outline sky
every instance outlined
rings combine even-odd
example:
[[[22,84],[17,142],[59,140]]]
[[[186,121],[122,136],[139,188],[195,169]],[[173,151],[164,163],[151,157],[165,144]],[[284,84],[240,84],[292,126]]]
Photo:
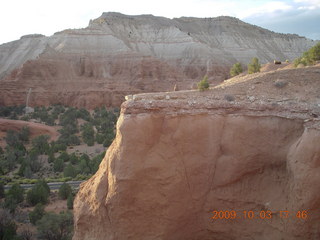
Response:
[[[320,0],[280,0],[276,1],[256,0],[164,0],[157,1],[153,0],[85,0],[57,0],[53,1],[41,0],[5,0],[1,3],[0,10],[0,44],[18,39],[24,35],[37,33],[48,36],[52,35],[56,32],[71,28],[83,28],[88,26],[89,20],[97,18],[104,12],[119,12],[125,14],[132,15],[149,14],[171,18],[186,16],[189,17],[206,17],[229,16],[236,17],[244,21],[276,32],[287,33],[292,33],[316,40],[320,40]]]

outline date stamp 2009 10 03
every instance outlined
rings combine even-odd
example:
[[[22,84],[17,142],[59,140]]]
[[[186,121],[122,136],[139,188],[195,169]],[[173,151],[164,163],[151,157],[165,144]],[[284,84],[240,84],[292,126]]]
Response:
[[[246,219],[250,220],[257,219],[262,219],[266,220],[271,219],[275,217],[278,217],[282,219],[295,218],[303,220],[306,220],[308,217],[308,211],[304,210],[300,211],[288,211],[286,210],[273,212],[269,210],[265,211],[257,211],[259,212],[251,211],[241,211],[229,210],[221,211],[213,210],[215,211],[211,211],[212,215],[211,219],[214,220],[220,220],[227,219],[225,220]]]

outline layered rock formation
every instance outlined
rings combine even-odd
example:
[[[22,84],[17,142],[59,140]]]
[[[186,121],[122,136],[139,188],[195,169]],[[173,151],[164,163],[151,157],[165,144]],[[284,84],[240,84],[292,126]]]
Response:
[[[75,234],[73,240],[119,240],[132,239],[147,240],[151,239],[168,240],[210,240],[267,240],[272,239],[295,240],[319,239],[320,235],[320,173],[320,123],[319,119],[320,113],[319,83],[320,65],[303,69],[284,69],[234,78],[206,92],[189,91],[166,93],[139,94],[122,104],[121,113],[117,126],[116,139],[108,150],[97,173],[81,187],[74,204],[75,224]],[[238,216],[234,219],[225,219],[223,213],[215,220],[213,211],[235,211]]]
[[[227,78],[230,66],[237,61],[247,64],[252,57],[258,57],[262,63],[267,61],[293,59],[316,43],[300,36],[279,34],[245,23],[237,19],[229,17],[208,18],[204,19],[188,18],[168,19],[149,15],[135,16],[128,16],[116,13],[103,13],[100,18],[90,21],[89,27],[82,29],[66,30],[57,33],[50,37],[39,35],[32,35],[24,36],[20,40],[0,45],[0,105],[25,104],[27,92],[31,87],[30,106],[60,103],[80,107],[92,108],[103,105],[112,106],[119,106],[125,95],[145,92],[170,91],[177,84],[180,89],[190,89],[193,83],[201,80],[206,73],[211,83],[220,82]]]

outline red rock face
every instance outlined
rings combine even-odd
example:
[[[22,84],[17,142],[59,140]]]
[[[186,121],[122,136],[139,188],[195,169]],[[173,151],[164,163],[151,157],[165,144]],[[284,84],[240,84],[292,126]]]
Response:
[[[118,121],[116,138],[107,152],[97,173],[81,186],[74,203],[75,229],[74,240],[171,239],[195,240],[193,239],[220,240],[230,239],[239,240],[252,239],[259,240],[274,239],[297,240],[316,239],[320,237],[320,191],[320,150],[318,144],[320,140],[320,130],[318,118],[320,114],[318,91],[320,87],[316,80],[319,73],[319,66],[305,69],[286,69],[231,79],[219,87],[203,92],[182,92],[143,94],[137,95],[122,105],[121,115]],[[280,89],[275,83],[276,78],[288,83]],[[226,94],[232,94],[233,99],[225,98]]]
[[[11,75],[2,81],[2,93],[0,99],[0,105],[25,104],[27,89],[32,88],[29,101],[29,106],[46,105],[59,103],[79,107],[84,107],[90,109],[103,105],[110,106],[119,106],[124,100],[124,96],[133,93],[159,91],[172,91],[175,84],[184,89],[190,88],[193,79],[185,80],[183,78],[184,74],[179,72],[164,62],[158,60],[151,57],[144,57],[125,55],[119,55],[112,58],[87,57],[59,55],[57,56],[43,56],[37,60],[30,60],[24,64],[22,68],[14,71]]]
[[[23,36],[20,40],[0,45],[0,105],[8,105],[25,104],[27,91],[32,88],[29,106],[46,105],[58,103],[91,109],[102,105],[119,107],[125,95],[146,92],[172,91],[175,85],[181,90],[191,89],[193,85],[207,75],[211,84],[219,83],[228,77],[230,67],[236,62],[241,62],[245,65],[254,57],[258,57],[262,63],[278,60],[295,59],[316,42],[293,35],[278,34],[245,23],[235,18],[225,17],[206,19],[187,18],[169,19],[147,15],[139,16],[130,16],[114,13],[105,13],[100,17],[90,22],[89,26],[83,29],[67,30],[57,33],[50,37],[38,35]]]
[[[304,130],[303,121],[284,119],[277,117],[251,117],[243,115],[203,114],[194,115],[148,114],[123,114],[118,124],[117,138],[108,152],[96,175],[82,186],[75,203],[75,230],[74,240],[101,239],[244,239],[250,237],[254,239],[312,239],[320,234],[318,229],[320,199],[318,191],[320,184],[318,171],[319,161],[319,148],[314,144],[320,140],[319,130]],[[215,215],[213,211],[236,212],[237,219],[216,218],[212,219]],[[308,219],[297,218],[298,211],[307,211]],[[270,218],[266,219],[264,214],[270,214]],[[289,211],[289,217],[283,215]]]

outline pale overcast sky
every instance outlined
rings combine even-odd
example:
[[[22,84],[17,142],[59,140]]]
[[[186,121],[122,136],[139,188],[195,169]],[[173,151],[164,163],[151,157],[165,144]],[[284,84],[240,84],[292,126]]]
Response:
[[[37,33],[43,34],[49,36],[58,31],[70,28],[83,28],[87,26],[90,19],[98,18],[104,12],[119,12],[130,15],[149,14],[171,18],[185,16],[199,17],[234,16],[246,22],[260,26],[277,32],[288,33],[295,33],[313,39],[320,39],[320,0],[280,0],[276,1],[256,0],[165,0],[158,1],[146,0],[92,0],[88,1],[76,0],[56,0],[52,1],[40,0],[5,0],[1,3],[0,12],[0,44],[18,39],[23,35]]]

